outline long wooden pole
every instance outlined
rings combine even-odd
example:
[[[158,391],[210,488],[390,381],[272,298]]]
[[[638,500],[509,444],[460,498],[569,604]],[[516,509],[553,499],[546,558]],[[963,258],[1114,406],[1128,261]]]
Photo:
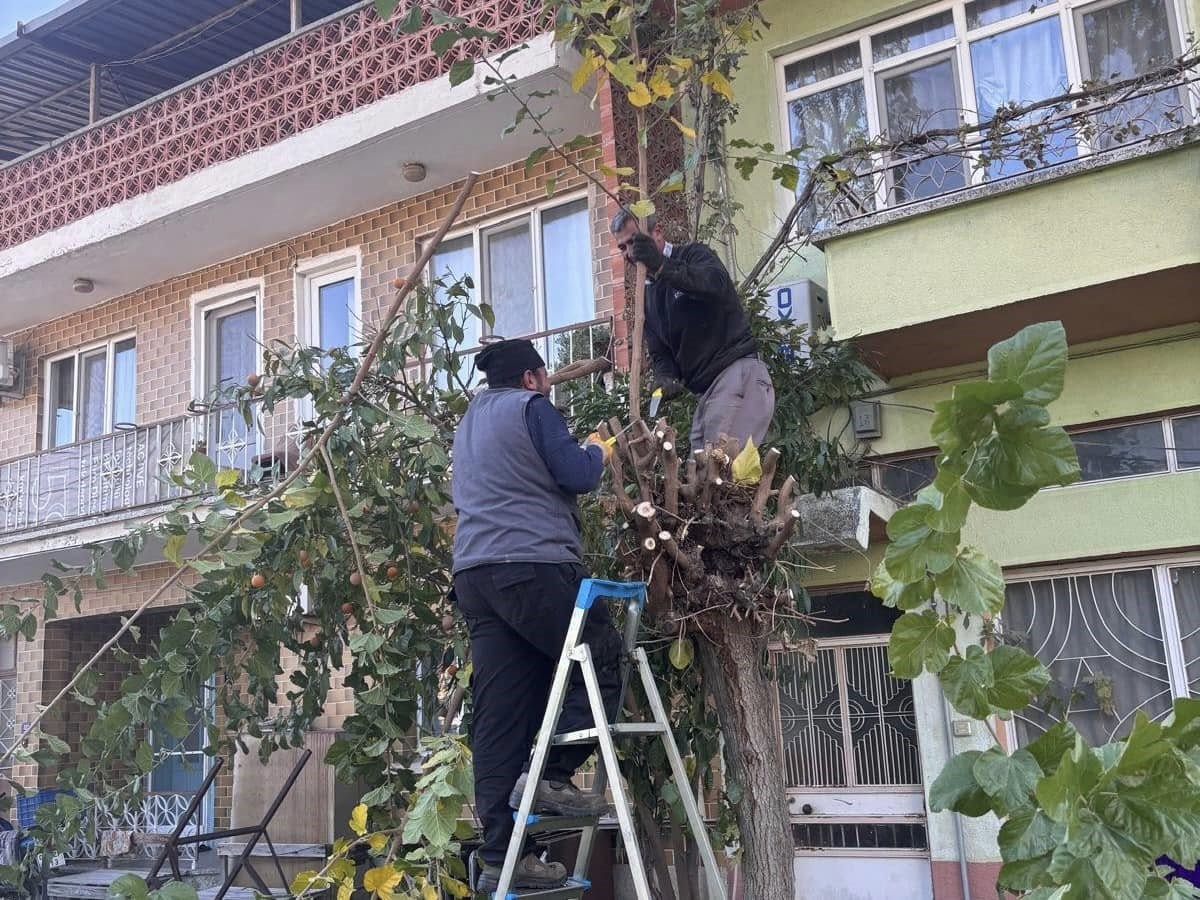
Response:
[[[646,265],[638,263],[636,267],[633,312],[633,328],[630,358],[629,400],[631,423],[642,420],[641,409],[642,359],[644,336]],[[645,115],[642,108],[635,108],[635,118],[637,149],[639,199],[649,200],[648,185],[647,136],[645,132]],[[636,21],[631,30],[631,49],[635,61],[640,59]]]

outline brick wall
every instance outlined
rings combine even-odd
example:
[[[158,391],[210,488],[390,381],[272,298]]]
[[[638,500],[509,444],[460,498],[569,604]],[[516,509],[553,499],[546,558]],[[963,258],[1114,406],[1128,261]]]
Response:
[[[392,297],[391,281],[415,264],[419,242],[433,232],[455,198],[460,185],[453,185],[325,227],[195,272],[182,275],[33,328],[14,338],[27,351],[26,398],[0,405],[0,460],[38,450],[44,390],[42,359],[132,330],[137,335],[137,422],[148,423],[181,415],[192,396],[192,298],[196,293],[255,278],[263,284],[262,312],[264,341],[295,339],[294,266],[309,259],[356,249],[360,252],[363,321],[368,328],[376,324]],[[163,582],[171,567],[158,563],[110,578],[105,590],[87,590],[80,614],[65,602],[60,610],[64,620],[40,629],[34,642],[18,641],[17,722],[28,722],[117,627],[116,615],[134,609]],[[587,187],[592,214],[593,270],[598,315],[624,309],[623,284],[614,281],[607,221],[611,211],[607,199],[575,169],[556,157],[546,156],[526,174],[521,163],[486,172],[465,205],[458,227],[481,222],[546,200],[546,183],[554,178],[558,195]],[[76,745],[93,720],[92,712],[72,700],[49,722],[49,730]],[[335,678],[324,714],[313,727],[335,730],[353,710],[353,693]],[[20,763],[13,768],[13,781],[28,786],[52,786],[55,772]],[[216,784],[217,822],[226,824],[232,796],[232,765],[228,765]],[[101,700],[116,698],[124,670],[111,661],[102,666]],[[599,161],[594,147],[580,151],[574,159],[585,171],[594,172]],[[163,609],[178,606],[185,594],[179,586],[155,604]],[[41,595],[37,585],[9,589],[14,596]],[[145,252],[166,252],[149,245]]]
[[[131,331],[137,334],[137,419],[141,425],[181,415],[192,394],[192,298],[196,293],[252,279],[263,282],[262,317],[265,342],[295,340],[294,266],[307,260],[342,251],[360,250],[363,322],[368,328],[377,323],[392,296],[391,281],[415,264],[420,240],[433,232],[450,207],[460,186],[456,184],[366,213],[198,271],[185,274],[43,324],[13,337],[27,359],[25,398],[0,405],[0,461],[39,450],[40,413],[46,388],[41,379],[45,357]],[[546,200],[546,184],[553,178],[556,195],[579,190],[589,183],[582,174],[550,153],[526,173],[521,162],[484,173],[465,206],[457,227],[481,221]],[[614,293],[608,245],[597,238],[593,258],[598,313],[607,313],[624,302]],[[594,147],[579,150],[573,158],[584,171],[595,172],[599,159]],[[589,192],[594,225],[598,232],[609,213],[608,204],[596,202],[594,186]],[[144,252],[164,253],[169,250],[148,245]]]

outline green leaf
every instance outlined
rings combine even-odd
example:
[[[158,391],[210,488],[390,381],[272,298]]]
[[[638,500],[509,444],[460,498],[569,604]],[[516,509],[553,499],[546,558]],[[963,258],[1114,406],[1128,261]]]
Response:
[[[225,490],[234,487],[238,482],[240,476],[238,471],[233,469],[220,469],[215,476],[215,485],[220,490]]]
[[[916,678],[924,669],[936,674],[942,670],[949,660],[949,652],[954,643],[954,629],[931,609],[920,613],[909,612],[900,617],[894,625],[889,643],[889,662],[895,675],[900,678]]]
[[[181,558],[180,554],[183,547],[187,540],[187,534],[172,534],[168,538],[165,544],[163,552],[164,558],[173,563],[177,566],[181,565]]]
[[[527,156],[524,165],[524,171],[526,175],[530,174],[534,166],[549,150],[549,146],[542,145],[536,148]]]
[[[1075,449],[1069,437],[1062,428],[1055,426],[1040,428],[1019,428],[999,432],[984,442],[978,458],[983,465],[993,467],[995,480],[1024,487],[1039,488],[1052,485],[1065,485],[1080,480],[1080,470]],[[971,473],[980,471],[974,464],[968,472],[968,479],[979,481]]]
[[[1001,610],[1005,599],[1003,574],[998,564],[976,549],[968,546],[960,551],[949,568],[935,575],[935,583],[940,596],[948,603],[966,612],[993,615]]]
[[[194,478],[203,483],[212,483],[215,478],[217,470],[215,463],[208,457],[201,453],[197,452],[192,454],[189,460],[189,467]]]
[[[473,76],[475,69],[475,65],[474,60],[468,58],[466,59],[460,59],[453,62],[448,74],[450,86],[454,87],[468,80]]]
[[[1042,773],[1035,759],[1028,751],[1020,749],[1009,755],[995,746],[982,754],[973,769],[976,781],[993,802],[993,807],[999,815],[1006,816],[1031,805],[1032,795]]]
[[[149,893],[145,880],[133,874],[127,874],[119,877],[110,884],[107,890],[107,896],[116,900],[146,900]]]
[[[439,56],[444,55],[456,45],[460,41],[460,36],[457,31],[448,28],[436,35],[431,44],[431,49],[433,53]]]
[[[134,760],[137,767],[141,772],[148,773],[154,766],[154,752],[151,746],[147,743],[142,743],[138,747],[134,755]]]
[[[934,510],[926,515],[927,524],[935,531],[957,534],[965,524],[971,501],[970,496],[962,485],[960,480],[955,480],[945,493],[937,485],[931,485],[923,489],[918,496],[918,502],[928,503]]]
[[[1020,648],[1007,645],[998,645],[990,653],[994,682],[989,698],[993,707],[1009,711],[1016,711],[1024,708],[1050,683],[1050,673],[1036,658]],[[1062,752],[1052,761],[1056,767]],[[1039,765],[1042,761],[1035,752]]]
[[[380,18],[385,21],[391,18],[397,6],[398,0],[375,0],[375,8]]]
[[[979,817],[991,811],[991,801],[975,778],[974,767],[982,751],[970,750],[952,757],[930,787],[929,798],[930,809],[935,812],[951,810],[970,817]]]
[[[394,785],[389,783],[385,783],[363,795],[360,802],[367,807],[380,806],[388,802],[391,798],[394,792]]]
[[[686,637],[682,637],[675,640],[671,645],[668,656],[673,667],[678,670],[685,670],[691,665],[694,658],[694,648],[691,639]]]
[[[1052,858],[1052,850],[1038,857],[1008,860],[1003,863],[997,877],[997,885],[1010,890],[1019,891],[1033,891],[1027,894],[1022,894],[1022,900],[1028,900],[1032,897],[1063,897],[1068,888],[1056,888],[1052,893],[1050,888],[1038,887],[1050,880],[1048,874]]]
[[[1069,896],[1097,900],[1141,900],[1150,867],[1158,852],[1141,848],[1099,821],[1086,809],[1081,811],[1079,823],[1071,829],[1068,840],[1054,850],[1048,875],[1054,884],[1071,884],[1072,892]]]
[[[420,5],[412,5],[398,23],[398,27],[401,33],[410,34],[418,33],[423,26],[423,17]],[[394,9],[397,0],[391,0]]]
[[[1045,856],[1048,864],[1048,854],[1064,839],[1066,831],[1065,827],[1049,818],[1042,810],[1029,807],[1013,812],[1001,826],[998,843],[1004,861],[1029,860]]]
[[[1014,336],[993,346],[988,352],[988,376],[991,381],[1010,380],[1021,386],[1026,402],[1044,406],[1060,396],[1064,385],[1068,351],[1065,330],[1060,321],[1033,324],[1024,328]]]
[[[1033,755],[1046,775],[1053,775],[1057,770],[1065,754],[1071,751],[1076,745],[1078,733],[1073,725],[1068,720],[1058,723],[1026,745],[1026,749]],[[994,658],[993,664],[995,670],[999,666]]]
[[[1066,822],[1069,812],[1080,804],[1098,783],[1103,771],[1102,765],[1094,750],[1083,742],[1082,737],[1076,736],[1075,745],[1069,752],[1065,753],[1052,774],[1047,775],[1040,780],[1035,791],[1038,802],[1048,816],[1059,822]]]
[[[892,516],[886,527],[890,542],[885,553],[885,562],[890,573],[899,580],[909,582],[918,581],[928,570],[936,574],[945,570],[953,564],[958,547],[959,534],[934,531],[928,524],[926,518],[933,508],[925,504],[913,504],[898,511]]]
[[[41,740],[49,751],[57,756],[61,756],[70,752],[70,747],[68,743],[60,738],[47,732],[42,732],[40,736]]]
[[[989,695],[994,679],[991,660],[979,645],[973,644],[967,647],[964,655],[951,657],[939,675],[945,696],[959,712],[977,719],[983,719],[991,714]]]
[[[917,581],[909,583],[897,580],[888,571],[882,560],[873,574],[870,586],[871,592],[883,602],[885,606],[906,611],[916,609],[928,603],[934,593],[934,581],[928,574]]]

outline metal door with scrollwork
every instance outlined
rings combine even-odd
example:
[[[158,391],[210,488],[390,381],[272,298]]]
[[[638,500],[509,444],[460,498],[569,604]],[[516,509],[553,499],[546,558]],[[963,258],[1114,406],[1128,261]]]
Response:
[[[885,635],[818,640],[814,654],[779,652],[775,657],[784,766],[796,853],[798,896],[866,900],[882,897],[921,900],[932,896],[919,746],[911,683],[890,677]],[[847,868],[846,856],[859,861]]]

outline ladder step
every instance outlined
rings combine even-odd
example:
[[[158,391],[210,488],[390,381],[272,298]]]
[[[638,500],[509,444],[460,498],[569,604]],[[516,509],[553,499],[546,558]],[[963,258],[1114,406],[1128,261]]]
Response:
[[[583,897],[584,892],[591,887],[591,882],[568,879],[567,883],[561,887],[543,890],[524,890],[507,893],[507,900],[560,900],[576,900]]]
[[[614,736],[636,736],[659,735],[668,733],[667,726],[654,722],[647,723],[625,723],[609,725],[608,730]],[[599,731],[595,728],[589,728],[557,734],[551,743],[556,746],[590,743],[597,741]]]
[[[534,834],[563,831],[576,831],[587,828],[595,827],[606,821],[615,821],[614,817],[583,816],[541,815],[535,814],[530,816],[531,821],[527,823],[526,834]],[[517,815],[514,811],[514,821]]]

